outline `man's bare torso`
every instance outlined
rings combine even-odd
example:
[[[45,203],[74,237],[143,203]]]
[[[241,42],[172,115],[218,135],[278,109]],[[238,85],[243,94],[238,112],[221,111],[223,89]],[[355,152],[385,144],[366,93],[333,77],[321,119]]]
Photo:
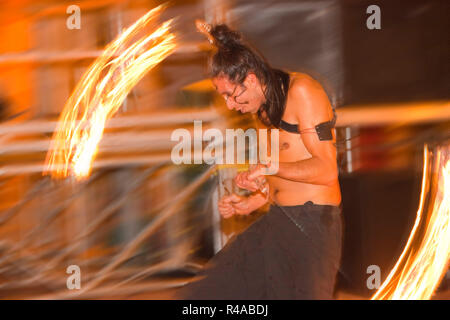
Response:
[[[338,180],[331,184],[324,185],[305,183],[289,180],[275,176],[267,176],[270,193],[270,200],[279,205],[288,206],[303,204],[309,200],[317,204],[339,205],[341,201],[341,194]],[[304,144],[302,138],[303,134],[292,133],[279,129],[279,147],[280,145],[279,158],[279,162],[293,162],[310,158],[311,156]],[[302,108],[292,97],[289,89],[286,108],[282,118],[286,122],[294,124],[298,123],[294,112],[294,108]],[[305,77],[310,77],[305,74],[297,74],[291,74],[291,80],[290,89]],[[330,145],[330,148],[335,148],[335,132],[333,132],[333,141],[319,141],[316,143],[326,143]],[[330,104],[329,109],[329,120],[333,117],[332,109]],[[307,134],[317,134],[315,133],[304,133]]]

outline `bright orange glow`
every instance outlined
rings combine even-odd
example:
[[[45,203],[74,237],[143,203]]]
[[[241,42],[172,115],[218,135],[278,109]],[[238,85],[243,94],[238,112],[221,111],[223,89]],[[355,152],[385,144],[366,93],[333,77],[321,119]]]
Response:
[[[138,38],[137,34],[143,31],[146,26],[160,14],[164,6],[159,6],[146,14],[118,36],[115,40],[107,46],[102,54],[89,68],[83,76],[68,100],[61,115],[58,127],[53,136],[51,147],[47,155],[45,175],[50,173],[53,177],[65,177],[72,175],[79,179],[88,176],[102,136],[106,121],[116,113],[130,91],[145,74],[173,52],[176,46],[175,41],[175,36],[169,32],[172,20],[165,22],[155,31],[149,35]]]
[[[424,162],[422,188],[419,207],[415,223],[405,248],[396,264],[382,285],[371,299],[394,299],[398,300],[409,299],[415,300],[424,299],[430,299],[447,270],[450,257],[450,145],[436,148],[434,152],[429,152],[426,146],[424,152]]]

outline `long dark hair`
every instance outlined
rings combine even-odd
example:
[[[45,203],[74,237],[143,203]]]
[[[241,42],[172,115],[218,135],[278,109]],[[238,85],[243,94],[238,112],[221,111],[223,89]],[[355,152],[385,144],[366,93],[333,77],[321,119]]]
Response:
[[[227,76],[231,82],[242,84],[250,71],[254,73],[262,84],[266,86],[264,94],[267,101],[258,109],[257,116],[267,127],[274,126],[278,128],[285,109],[287,94],[289,87],[289,74],[281,70],[275,69],[271,67],[261,54],[243,42],[241,34],[228,28],[225,24],[212,26],[210,33],[214,40],[214,45],[218,48],[209,61],[209,66],[211,77]]]

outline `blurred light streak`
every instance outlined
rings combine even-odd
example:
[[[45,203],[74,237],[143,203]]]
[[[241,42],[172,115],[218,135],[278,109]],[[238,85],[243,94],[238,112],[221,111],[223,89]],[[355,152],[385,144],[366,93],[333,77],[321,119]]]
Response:
[[[447,270],[450,257],[450,144],[443,146],[437,147],[431,152],[425,144],[422,186],[419,206],[415,223],[403,252],[385,281],[371,299],[394,300],[413,299],[411,300],[430,299]]]
[[[54,178],[72,175],[79,179],[87,177],[90,173],[93,160],[98,150],[98,145],[102,137],[106,121],[115,114],[130,91],[141,78],[151,69],[173,52],[176,46],[175,41],[175,36],[169,32],[172,20],[166,21],[150,35],[136,39],[138,33],[143,31],[150,21],[154,20],[165,6],[161,5],[150,11],[119,35],[117,39],[107,46],[103,53],[91,66],[85,73],[67,102],[62,113],[57,129],[53,136],[51,149],[47,154],[45,174],[50,174]]]
[[[95,59],[102,56],[105,51],[97,50],[85,50],[77,49],[79,50],[63,51],[39,51],[35,50],[26,52],[0,54],[0,65],[25,64],[50,64],[75,61],[80,60]],[[181,45],[177,46],[173,53],[176,54],[193,54],[209,50],[207,42],[185,42]],[[119,55],[115,55],[112,57],[116,57]]]
[[[216,120],[219,118],[220,114],[213,109],[204,110],[198,107],[193,108],[187,108],[182,110],[160,111],[153,111],[150,113],[142,113],[130,115],[122,115],[119,117],[109,119],[104,128],[125,129],[135,129],[136,126],[160,126],[162,122],[166,125],[176,125],[189,123],[193,123],[194,120],[201,120],[205,122]],[[58,124],[56,121],[46,120],[30,120],[25,123],[3,124],[0,125],[0,135],[11,135],[11,136],[23,134],[53,132]]]

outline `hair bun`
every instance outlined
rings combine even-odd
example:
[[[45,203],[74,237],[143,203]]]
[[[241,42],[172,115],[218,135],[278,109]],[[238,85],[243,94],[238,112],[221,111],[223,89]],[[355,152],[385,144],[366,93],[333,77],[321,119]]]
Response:
[[[225,48],[230,47],[237,44],[241,44],[241,34],[238,32],[231,30],[228,26],[224,24],[219,24],[221,25],[217,25],[213,26],[210,32],[211,35],[214,39],[214,41],[217,47],[221,48]]]

